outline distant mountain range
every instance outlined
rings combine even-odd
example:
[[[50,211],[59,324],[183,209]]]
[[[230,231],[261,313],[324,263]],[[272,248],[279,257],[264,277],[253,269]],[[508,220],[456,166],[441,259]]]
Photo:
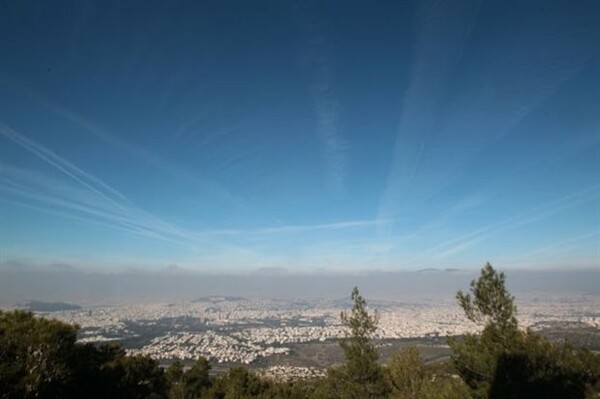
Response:
[[[21,306],[22,308],[38,312],[53,312],[58,311],[77,310],[82,308],[78,305],[61,302],[51,302],[35,301],[31,301]]]
[[[461,272],[461,269],[453,268],[440,269],[436,268],[426,268],[422,269],[416,271],[419,273],[425,273],[444,272],[453,273],[457,272]]]
[[[214,303],[224,302],[231,301],[242,301],[246,300],[246,298],[239,296],[206,296],[204,297],[200,297],[193,300],[192,302],[197,303],[207,302]]]

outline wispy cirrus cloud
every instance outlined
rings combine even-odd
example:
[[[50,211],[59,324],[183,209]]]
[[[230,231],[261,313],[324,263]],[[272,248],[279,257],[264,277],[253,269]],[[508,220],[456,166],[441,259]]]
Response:
[[[316,127],[322,146],[327,169],[328,182],[333,191],[338,195],[344,194],[346,180],[346,154],[348,147],[348,143],[344,138],[341,130],[339,116],[339,102],[335,86],[335,48],[326,24],[311,10],[309,4],[296,9],[298,19],[306,31],[307,45],[307,58],[314,72],[313,76],[314,80],[311,89],[315,103],[316,115]]]
[[[598,230],[590,232],[554,242],[552,244],[537,248],[533,250],[516,256],[515,259],[518,260],[558,252],[564,252],[565,250],[577,248],[582,243],[595,239],[598,241],[598,251],[600,251],[600,230],[600,225]]]
[[[27,202],[13,202],[34,209],[43,210],[73,219],[84,220],[131,235],[167,241],[197,248],[208,247],[226,248],[231,246],[224,243],[202,238],[195,233],[167,222],[137,206],[124,195],[106,183],[55,153],[48,148],[4,124],[0,123],[0,135],[28,151],[57,170],[69,180],[58,179],[45,174],[4,165],[0,165],[0,190],[20,200],[26,200]]]
[[[190,230],[166,221],[155,215],[142,209],[113,187],[57,154],[47,147],[4,124],[0,123],[0,136],[21,147],[60,172],[58,176],[52,174],[20,168],[0,163],[0,201],[14,205],[87,224],[91,224],[130,236],[162,241],[190,248],[201,254],[205,263],[208,259],[215,265],[225,265],[229,262],[239,263],[238,259],[248,259],[259,263],[262,258],[249,243],[256,240],[267,240],[269,244],[266,249],[270,251],[273,238],[316,232],[333,232],[362,231],[376,226],[377,220],[355,220],[306,225],[284,225],[272,227],[250,229],[200,230]]]
[[[239,206],[243,204],[243,200],[229,191],[221,185],[210,179],[194,173],[187,169],[163,158],[151,150],[132,144],[121,138],[112,134],[105,129],[94,123],[63,107],[55,106],[51,106],[54,111],[82,128],[90,134],[113,146],[152,166],[158,170],[176,179],[182,180],[211,194],[222,200],[226,201],[233,205]]]
[[[98,179],[59,156],[49,149],[32,140],[21,134],[4,124],[0,123],[0,133],[6,138],[30,152],[76,181],[91,191],[116,205],[123,201],[127,201],[124,196]]]
[[[152,167],[158,171],[177,180],[183,181],[233,206],[244,206],[244,200],[219,183],[209,178],[187,168],[171,160],[166,159],[154,151],[141,145],[135,144],[113,133],[104,127],[88,119],[65,106],[49,99],[42,93],[29,87],[14,79],[0,74],[0,82],[32,101],[48,109],[68,122],[80,128],[80,132],[90,135],[116,149]]]
[[[297,225],[283,225],[272,227],[249,229],[232,229],[214,230],[203,234],[215,236],[245,236],[254,237],[269,236],[281,234],[283,235],[301,233],[321,231],[350,230],[373,228],[377,226],[378,220],[352,220],[348,221],[343,221],[317,224]]]
[[[478,243],[482,241],[487,237],[484,236],[478,236],[473,239],[461,242],[432,256],[436,259],[442,259],[450,256],[456,254],[463,252],[474,246]]]
[[[463,54],[465,42],[476,17],[479,5],[479,1],[469,1],[452,5],[433,1],[419,2],[417,25],[417,41],[409,86],[403,100],[401,117],[394,148],[387,185],[381,198],[378,213],[381,222],[380,231],[389,232],[392,226],[382,221],[395,216],[402,201],[409,195],[409,188],[418,172],[428,146],[432,144],[434,132],[437,124],[438,110],[447,88],[450,75]]]
[[[479,14],[479,1],[462,2],[459,6],[433,1],[420,3],[416,46],[409,87],[403,99],[402,112],[387,183],[380,200],[378,214],[381,219],[392,219],[400,213],[434,197],[461,177],[478,154],[520,125],[525,118],[541,104],[556,94],[563,83],[576,76],[590,58],[589,49],[584,45],[574,46],[569,38],[561,38],[561,17],[540,19],[533,30],[531,17],[514,17],[512,31],[495,38],[492,52],[471,53],[469,38]],[[380,232],[388,234],[393,226],[382,222]],[[515,42],[512,38],[516,32],[522,32],[522,40]],[[458,82],[459,87],[450,86],[449,82]],[[556,40],[548,40],[548,35],[554,35]]]
[[[489,238],[499,232],[513,229],[545,219],[560,212],[594,201],[600,200],[600,185],[594,185],[539,205],[503,221],[482,227],[472,232],[441,243],[423,252],[423,254],[433,256],[439,259],[462,252],[472,247],[476,244]]]

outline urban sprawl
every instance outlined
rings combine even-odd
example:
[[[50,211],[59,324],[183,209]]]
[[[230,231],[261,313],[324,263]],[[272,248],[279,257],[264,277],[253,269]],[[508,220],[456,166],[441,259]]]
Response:
[[[291,344],[329,341],[344,337],[346,332],[340,322],[340,311],[348,308],[349,304],[341,301],[252,299],[224,297],[208,297],[188,302],[88,307],[76,310],[53,312],[49,316],[80,326],[80,342],[120,341],[125,344],[129,354],[144,354],[161,361],[190,360],[203,356],[214,362],[251,364],[260,358],[289,353]],[[378,310],[379,326],[376,339],[391,339],[452,336],[477,331],[477,326],[467,320],[455,302],[400,303],[389,301],[374,301],[369,308]],[[577,298],[543,297],[519,298],[519,320],[522,326],[540,329],[553,323],[576,323],[600,329],[600,296],[582,296]]]

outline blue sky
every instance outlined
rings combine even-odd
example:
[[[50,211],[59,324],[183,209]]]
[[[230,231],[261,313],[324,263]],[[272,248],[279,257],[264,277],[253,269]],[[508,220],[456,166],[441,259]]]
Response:
[[[380,2],[211,2],[22,1],[2,3],[0,14],[0,260],[41,266],[64,264],[88,270],[160,270],[172,264],[188,270],[224,272],[279,268],[293,272],[391,270],[413,270],[428,267],[480,268],[487,260],[502,268],[600,268],[600,24],[600,4],[596,1]]]

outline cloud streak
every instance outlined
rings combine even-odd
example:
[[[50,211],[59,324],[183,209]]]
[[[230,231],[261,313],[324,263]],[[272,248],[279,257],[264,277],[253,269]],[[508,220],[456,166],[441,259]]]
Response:
[[[548,36],[561,31],[559,18],[544,19],[531,31],[532,18],[520,18],[510,22],[515,26],[509,35],[496,37],[492,51],[477,54],[477,59],[473,59],[468,39],[479,13],[479,2],[462,2],[460,7],[438,2],[424,2],[420,10],[421,16],[417,31],[417,47],[409,86],[403,101],[402,112],[387,183],[380,200],[378,218],[390,219],[432,198],[454,183],[464,172],[477,155],[521,124],[525,117],[545,101],[553,96],[564,82],[577,75],[590,56],[585,46],[573,46],[570,40],[548,40]],[[389,233],[394,226],[381,222],[380,233]],[[516,42],[510,39],[520,31],[524,38]],[[458,88],[448,86],[451,81],[458,82]]]
[[[163,220],[137,206],[123,194],[103,181],[63,158],[46,147],[4,124],[0,123],[0,136],[23,148],[59,172],[67,179],[58,178],[49,174],[18,168],[0,163],[0,191],[3,195],[2,202],[72,220],[78,222],[112,230],[129,236],[161,241],[190,248],[200,252],[204,260],[210,260],[213,265],[226,265],[228,259],[233,262],[241,256],[245,259],[258,259],[255,251],[246,245],[239,246],[233,242],[250,242],[254,240],[268,239],[270,243],[273,238],[313,232],[357,231],[376,227],[377,220],[355,220],[308,225],[292,225],[252,229],[208,230],[191,231]]]
[[[422,162],[426,151],[431,142],[436,126],[436,116],[440,101],[448,83],[450,74],[462,56],[465,40],[477,15],[478,1],[464,2],[459,6],[448,4],[446,7],[435,1],[419,2],[417,37],[414,62],[412,66],[410,84],[403,101],[401,118],[394,147],[388,182],[381,199],[378,214],[381,221],[380,231],[389,233],[392,227],[382,221],[396,215],[400,204],[405,198]]]
[[[600,238],[600,230],[591,232],[555,242],[550,245],[538,248],[534,250],[517,256],[517,259],[529,258],[535,256],[542,255],[553,252],[564,251],[565,249],[576,248],[578,244],[596,238],[596,239]]]
[[[517,228],[547,218],[560,212],[569,209],[600,199],[600,185],[594,185],[540,205],[509,219],[483,227],[470,233],[441,243],[425,251],[424,254],[442,258],[465,251],[477,243],[489,238],[498,232]]]
[[[195,247],[204,247],[211,246],[221,248],[230,246],[222,243],[207,239],[200,240],[197,234],[164,221],[138,207],[121,193],[101,180],[56,154],[49,149],[0,122],[0,135],[20,146],[59,171],[65,176],[77,183],[77,185],[70,184],[63,180],[58,180],[29,171],[1,165],[0,170],[0,190],[15,197],[34,202],[24,205],[41,210],[40,203],[50,207],[49,212],[79,220],[85,220],[135,236],[155,239]]]
[[[273,227],[253,229],[235,229],[215,230],[204,234],[208,236],[249,236],[253,237],[268,236],[283,234],[292,234],[309,232],[324,231],[346,230],[372,228],[377,226],[378,220],[351,220],[345,221],[319,224],[305,225],[288,225]]]
[[[335,77],[334,46],[324,22],[313,13],[306,9],[299,9],[297,13],[299,19],[306,31],[308,46],[308,57],[310,64],[314,70],[314,80],[311,88],[315,103],[316,113],[316,122],[317,134],[321,142],[327,167],[328,182],[333,191],[338,195],[344,194],[346,179],[346,155],[348,144],[341,131],[339,119],[339,102],[335,87]]]
[[[45,95],[5,76],[0,75],[4,84],[8,85],[29,99],[42,106],[80,128],[84,132],[94,137],[116,149],[124,152],[165,174],[175,179],[180,180],[199,188],[221,200],[238,207],[244,206],[244,201],[217,182],[196,173],[171,161],[166,160],[155,152],[141,146],[132,143],[112,133],[103,127],[91,121],[62,105],[47,99]]]

